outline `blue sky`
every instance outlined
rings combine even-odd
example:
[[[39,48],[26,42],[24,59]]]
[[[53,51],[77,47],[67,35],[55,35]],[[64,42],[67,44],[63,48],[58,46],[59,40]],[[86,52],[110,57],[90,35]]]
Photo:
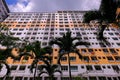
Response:
[[[100,4],[100,0],[6,0],[6,4],[7,3],[9,8],[11,12],[51,12],[61,10],[85,10],[98,9]]]
[[[6,0],[6,1],[8,5],[15,4],[17,3],[17,0],[11,0],[13,1],[9,0]]]

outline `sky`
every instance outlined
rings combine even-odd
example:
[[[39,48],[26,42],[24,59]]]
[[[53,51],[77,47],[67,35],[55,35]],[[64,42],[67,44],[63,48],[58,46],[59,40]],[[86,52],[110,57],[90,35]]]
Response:
[[[9,8],[11,12],[51,12],[65,10],[80,10],[82,11],[99,9],[100,3],[101,0],[6,0],[6,4],[7,3]]]

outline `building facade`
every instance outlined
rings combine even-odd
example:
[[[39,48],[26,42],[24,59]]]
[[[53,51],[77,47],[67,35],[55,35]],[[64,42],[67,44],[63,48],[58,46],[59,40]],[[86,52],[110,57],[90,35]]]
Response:
[[[10,12],[6,3],[5,0],[0,0],[0,22],[1,22],[7,17],[9,12]]]
[[[109,26],[104,32],[104,36],[105,36],[109,43],[107,44],[97,39],[97,35],[99,30],[99,25],[94,21],[92,21],[89,25],[87,24],[82,23],[83,19],[83,15],[85,14],[85,11],[60,11],[51,13],[43,12],[45,13],[33,12],[21,12],[9,13],[9,15],[5,20],[3,23],[7,25],[15,37],[19,37],[22,40],[27,40],[32,42],[36,40],[41,41],[41,46],[43,47],[47,46],[49,41],[57,37],[62,37],[64,33],[66,33],[69,29],[72,33],[72,37],[79,37],[83,40],[91,43],[89,49],[84,46],[79,46],[78,48],[80,53],[84,56],[84,60],[80,60],[76,54],[70,54],[71,67],[72,77],[76,80],[77,77],[81,77],[85,79],[82,80],[120,80],[120,32],[119,28],[113,27],[112,23]],[[10,75],[6,80],[8,79],[13,80],[33,80],[33,73],[30,73],[29,68],[30,64],[32,63],[33,59],[29,57],[28,57],[27,61],[23,56],[20,60],[21,61],[13,60],[10,56],[7,60],[7,61],[11,67],[12,70]],[[65,55],[61,61],[62,64],[61,69],[63,73],[63,75],[61,75],[57,73],[55,74],[57,78],[56,80],[69,80],[68,76],[68,59]],[[53,56],[53,64],[57,64],[57,60],[59,48],[57,45],[54,45]],[[5,73],[5,67],[3,67],[1,72],[0,73],[0,77],[2,77]],[[47,75],[43,74],[41,77],[42,80],[47,80]],[[37,64],[42,65],[42,61]]]

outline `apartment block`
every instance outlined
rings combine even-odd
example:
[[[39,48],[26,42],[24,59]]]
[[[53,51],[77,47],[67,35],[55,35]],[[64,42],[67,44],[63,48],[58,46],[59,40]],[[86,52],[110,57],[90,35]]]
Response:
[[[58,11],[56,12],[42,12],[44,13],[38,12],[13,12],[9,13],[9,16],[5,19],[3,23],[7,25],[12,33],[13,33],[13,36],[18,37],[22,40],[27,40],[31,42],[36,41],[36,40],[41,41],[41,46],[43,47],[47,46],[49,41],[53,39],[58,37],[62,37],[64,33],[66,33],[69,29],[72,33],[72,37],[78,37],[82,39],[84,41],[90,42],[90,47],[86,48],[85,46],[78,46],[79,51],[84,57],[83,61],[75,54],[70,54],[71,67],[70,67],[72,74],[73,80],[76,80],[76,77],[80,77],[85,78],[82,80],[120,80],[120,29],[113,26],[113,24],[109,24],[109,27],[105,29],[104,34],[105,37],[109,44],[105,44],[104,42],[98,40],[97,37],[100,27],[96,22],[97,21],[91,21],[89,25],[85,23],[81,23],[83,22],[83,15],[84,15],[86,11]],[[23,57],[19,60],[21,61],[15,60],[9,57],[7,61],[12,69],[10,76],[5,79],[14,80],[33,80],[33,73],[30,73],[29,67],[33,60],[32,58],[28,57],[27,60]],[[68,58],[69,57],[65,56],[61,59],[62,66],[61,64],[61,69],[63,73],[62,77],[61,75],[57,73],[55,74],[56,80],[69,80],[68,63]],[[54,48],[53,53],[53,64],[57,64],[58,54],[59,48],[56,44],[52,47]],[[2,77],[5,73],[5,67],[3,67],[0,73],[0,77]],[[41,78],[40,80],[47,80],[48,76],[44,74]],[[39,66],[43,64],[44,63],[40,62],[38,64]],[[24,45],[21,42],[20,45]],[[36,75],[36,77],[39,72],[39,70]]]
[[[10,12],[6,3],[5,0],[0,0],[0,22],[1,22],[7,17],[9,12]]]

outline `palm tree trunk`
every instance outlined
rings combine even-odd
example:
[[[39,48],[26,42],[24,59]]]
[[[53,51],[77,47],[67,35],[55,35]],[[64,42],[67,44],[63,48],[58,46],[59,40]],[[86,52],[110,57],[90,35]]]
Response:
[[[37,62],[35,65],[35,70],[33,80],[37,80],[34,78],[36,77],[37,67]]]
[[[71,66],[70,61],[70,57],[68,52],[68,62],[69,74],[69,80],[72,80],[72,78],[70,66]]]
[[[100,40],[104,38],[104,37],[103,33],[105,29],[107,26],[108,25],[101,25],[101,29],[99,33],[99,38]]]
[[[51,75],[49,76],[50,80],[55,80],[53,75]]]

